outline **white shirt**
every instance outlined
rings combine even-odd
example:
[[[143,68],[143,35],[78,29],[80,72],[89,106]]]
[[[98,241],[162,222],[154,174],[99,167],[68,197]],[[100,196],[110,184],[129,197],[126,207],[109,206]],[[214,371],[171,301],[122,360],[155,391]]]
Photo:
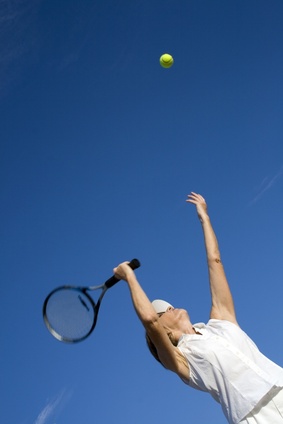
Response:
[[[190,379],[184,382],[194,388],[210,393],[216,401],[220,403],[227,419],[230,424],[236,424],[244,418],[273,386],[283,387],[283,369],[263,355],[254,343],[240,327],[228,321],[212,319],[206,324],[200,323],[193,326],[202,335],[194,334],[185,334],[179,339],[178,347],[187,360],[190,368]]]

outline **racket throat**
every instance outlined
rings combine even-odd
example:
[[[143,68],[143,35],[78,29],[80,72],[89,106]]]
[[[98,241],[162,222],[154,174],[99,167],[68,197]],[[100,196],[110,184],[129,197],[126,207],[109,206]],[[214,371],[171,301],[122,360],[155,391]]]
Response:
[[[81,303],[89,313],[90,309],[88,305],[86,303],[81,296],[82,295],[78,295],[78,297]]]

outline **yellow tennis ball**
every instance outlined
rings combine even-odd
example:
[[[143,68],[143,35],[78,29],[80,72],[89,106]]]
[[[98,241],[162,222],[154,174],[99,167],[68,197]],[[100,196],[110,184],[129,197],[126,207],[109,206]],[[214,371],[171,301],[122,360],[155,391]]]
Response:
[[[173,57],[169,54],[165,53],[167,54],[163,54],[160,58],[160,65],[165,68],[169,68],[173,65],[174,61]]]

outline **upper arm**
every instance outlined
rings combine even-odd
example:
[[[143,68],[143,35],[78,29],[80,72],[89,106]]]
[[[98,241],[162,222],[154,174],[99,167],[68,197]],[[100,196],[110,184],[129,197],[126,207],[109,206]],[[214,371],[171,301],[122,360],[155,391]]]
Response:
[[[210,318],[221,319],[230,321],[237,324],[235,311],[233,299],[223,266],[219,257],[215,259],[212,259],[208,261],[209,273],[210,285],[212,301],[212,305],[211,309]]]
[[[188,380],[190,371],[189,366],[185,358],[177,347],[172,344],[163,326],[157,321],[146,327],[147,333],[157,350],[159,358],[165,368],[170,370],[174,372],[180,376],[180,377]]]

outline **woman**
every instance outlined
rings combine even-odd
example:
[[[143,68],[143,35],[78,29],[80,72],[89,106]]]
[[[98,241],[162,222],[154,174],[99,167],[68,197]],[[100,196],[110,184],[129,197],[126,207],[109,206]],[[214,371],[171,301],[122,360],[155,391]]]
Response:
[[[212,304],[210,314],[210,319],[206,325],[202,323],[193,325],[186,310],[182,309],[176,309],[167,302],[160,300],[150,302],[137,280],[135,274],[125,261],[113,270],[115,274],[128,283],[134,307],[138,316],[146,330],[147,340],[150,350],[157,360],[167,369],[177,374],[183,382],[194,388],[210,393],[216,401],[220,403],[224,414],[230,424],[242,423],[255,424],[283,424],[283,369],[264,356],[252,341],[241,329],[237,323],[233,300],[221,260],[217,240],[210,221],[205,200],[201,195],[193,192],[188,197],[187,202],[194,204],[202,226],[206,250]]]

